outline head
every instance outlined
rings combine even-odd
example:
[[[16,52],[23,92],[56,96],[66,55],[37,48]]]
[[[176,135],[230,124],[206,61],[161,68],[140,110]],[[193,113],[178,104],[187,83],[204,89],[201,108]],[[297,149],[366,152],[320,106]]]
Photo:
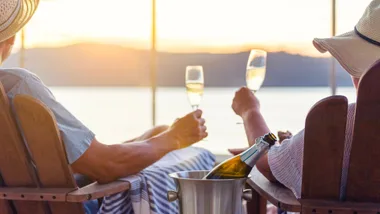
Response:
[[[380,57],[380,0],[372,0],[368,7],[366,9],[363,15],[356,25],[354,26],[352,31],[331,38],[319,39],[314,39],[313,44],[319,51],[323,53],[328,51],[351,76],[355,88],[358,88],[359,80],[371,67]]]
[[[1,0],[0,3],[0,58],[0,64],[10,55],[13,46],[15,42],[15,36],[29,21],[35,12],[39,4],[39,0]]]

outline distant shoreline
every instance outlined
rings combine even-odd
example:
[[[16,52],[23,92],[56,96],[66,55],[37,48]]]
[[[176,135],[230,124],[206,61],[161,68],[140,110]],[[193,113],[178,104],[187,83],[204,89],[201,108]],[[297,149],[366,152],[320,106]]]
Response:
[[[87,86],[85,85],[48,85],[48,87],[59,88],[139,88],[143,89],[152,88],[149,86],[125,86],[119,85],[121,86],[109,85],[110,86],[104,85],[98,85],[100,86],[92,85]],[[330,88],[330,86],[263,86],[260,90],[264,89],[269,89],[286,88],[290,89],[295,88]],[[209,87],[205,86],[206,89],[230,89],[239,88],[243,86],[230,87],[232,86],[220,87]],[[158,89],[168,89],[181,88],[185,88],[185,86],[157,86]],[[338,88],[353,88],[353,86],[338,86]]]
[[[69,87],[147,87],[151,86],[150,51],[139,50],[113,45],[91,44],[80,44],[61,48],[46,48],[26,49],[25,54],[25,68],[37,74],[47,85]],[[156,84],[160,87],[182,87],[184,83],[185,68],[189,65],[203,65],[204,71],[205,87],[237,87],[245,85],[246,65],[249,51],[227,54],[193,53],[189,54],[179,53],[167,53],[157,52],[156,76]],[[266,75],[263,87],[328,87],[330,78],[331,58],[308,57],[297,54],[291,54],[284,52],[268,52]],[[352,82],[350,77],[344,69],[337,65],[336,70],[336,80],[338,86],[351,86]],[[3,67],[13,67],[18,65],[20,61],[20,53],[15,53],[4,63]]]

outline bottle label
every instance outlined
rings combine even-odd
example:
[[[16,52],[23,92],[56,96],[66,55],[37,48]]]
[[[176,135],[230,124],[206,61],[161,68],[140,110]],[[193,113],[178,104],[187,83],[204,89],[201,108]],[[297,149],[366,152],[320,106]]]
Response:
[[[265,152],[269,149],[270,145],[262,139],[264,138],[262,137],[260,137],[255,140],[255,145],[254,145],[248,149],[248,150],[241,154],[240,159],[248,165],[252,167],[254,167],[254,166],[257,161],[262,155]]]

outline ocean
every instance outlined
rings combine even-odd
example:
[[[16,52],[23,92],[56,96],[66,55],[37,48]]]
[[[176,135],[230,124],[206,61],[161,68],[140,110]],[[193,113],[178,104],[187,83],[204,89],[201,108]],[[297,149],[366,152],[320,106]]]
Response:
[[[116,87],[51,87],[52,91],[58,100],[74,115],[96,134],[98,140],[109,145],[122,142],[140,135],[146,130],[152,127],[152,97],[150,88]],[[311,107],[319,100],[331,95],[331,90],[326,87],[300,87],[292,88],[269,87],[260,89],[257,93],[261,106],[261,111],[271,131],[275,133],[279,130],[289,130],[294,134],[303,129],[306,116]],[[225,155],[228,149],[248,146],[243,124],[237,124],[242,120],[231,110],[232,99],[237,88],[206,88],[200,107],[203,111],[210,137],[194,146],[204,147],[216,154]],[[192,111],[187,99],[185,88],[157,88],[157,124],[171,124],[175,119]],[[355,90],[351,87],[339,87],[337,93],[346,96],[350,102],[354,102],[356,98]]]

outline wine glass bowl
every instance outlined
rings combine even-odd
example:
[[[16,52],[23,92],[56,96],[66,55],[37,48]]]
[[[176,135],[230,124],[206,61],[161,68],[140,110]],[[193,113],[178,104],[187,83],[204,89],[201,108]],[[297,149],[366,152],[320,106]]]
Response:
[[[186,69],[185,81],[188,99],[190,104],[193,109],[194,110],[198,109],[199,106],[203,96],[204,90],[204,78],[203,67],[199,65],[195,65],[193,66],[187,66]]]
[[[258,91],[262,85],[264,81],[266,73],[266,69],[267,53],[266,51],[256,49],[252,49],[250,53],[247,64],[246,69],[246,83],[248,88],[254,92]]]
[[[267,52],[263,50],[256,49],[252,49],[250,52],[247,63],[246,68],[246,82],[247,88],[248,88],[254,93],[256,93],[261,87],[265,79],[266,71]],[[237,122],[237,124],[244,124],[241,122]]]

